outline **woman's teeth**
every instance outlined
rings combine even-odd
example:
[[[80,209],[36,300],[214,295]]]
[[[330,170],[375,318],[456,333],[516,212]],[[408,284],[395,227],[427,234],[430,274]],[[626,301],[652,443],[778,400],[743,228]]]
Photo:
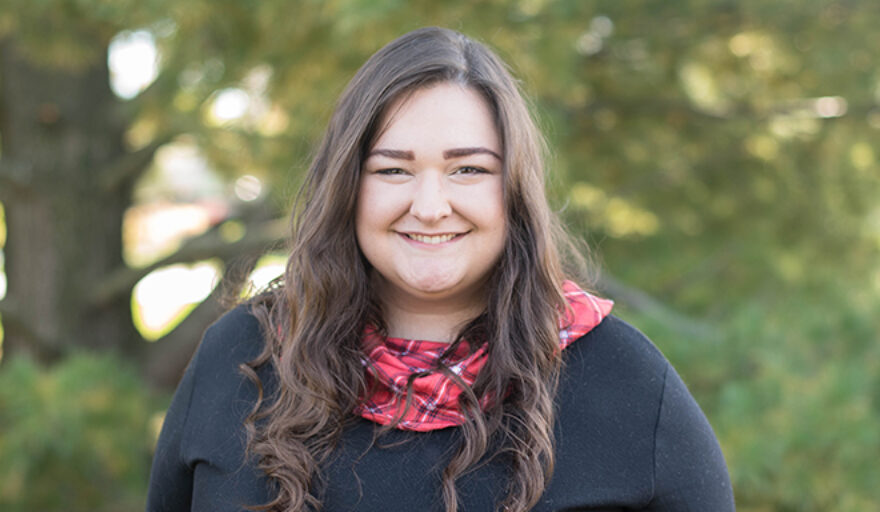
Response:
[[[454,238],[457,235],[453,234],[449,234],[429,236],[422,235],[416,234],[406,234],[407,237],[413,240],[428,244],[437,244],[447,242]]]

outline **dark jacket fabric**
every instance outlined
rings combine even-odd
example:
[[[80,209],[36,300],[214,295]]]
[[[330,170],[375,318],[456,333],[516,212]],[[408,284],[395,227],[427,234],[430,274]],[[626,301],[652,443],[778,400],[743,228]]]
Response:
[[[733,495],[725,463],[713,430],[678,375],[653,344],[634,328],[611,315],[563,352],[565,365],[557,398],[556,469],[535,511],[665,511],[724,512],[734,510]],[[256,387],[239,373],[239,364],[254,359],[264,346],[258,322],[244,305],[226,314],[207,331],[175,394],[164,423],[153,462],[147,505],[147,511],[241,511],[269,501],[274,487],[250,459],[245,458],[245,436],[242,424],[256,397]],[[345,431],[338,449],[324,471],[323,511],[443,511],[439,482],[442,469],[458,439],[458,428],[449,428],[425,433],[394,431],[373,444],[374,423],[359,419]],[[507,474],[503,459],[497,458],[459,479],[460,511],[493,511],[504,494]],[[263,367],[260,375],[269,394],[276,384],[271,368]]]

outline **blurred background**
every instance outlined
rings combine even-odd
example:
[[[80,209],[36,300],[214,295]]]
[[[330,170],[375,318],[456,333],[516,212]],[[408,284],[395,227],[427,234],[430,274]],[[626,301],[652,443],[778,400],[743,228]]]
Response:
[[[616,312],[649,335],[678,369],[714,425],[728,461],[740,511],[863,511],[880,509],[880,102],[880,3],[864,0],[660,0],[636,2],[567,0],[421,1],[378,0],[4,0],[0,13],[0,318],[0,510],[142,511],[152,450],[171,393],[204,328],[223,311],[217,297],[250,293],[282,272],[286,215],[337,96],[364,58],[401,33],[428,24],[461,30],[496,49],[521,79],[552,148],[550,192],[572,232],[587,241],[600,265],[599,291],[617,300]]]

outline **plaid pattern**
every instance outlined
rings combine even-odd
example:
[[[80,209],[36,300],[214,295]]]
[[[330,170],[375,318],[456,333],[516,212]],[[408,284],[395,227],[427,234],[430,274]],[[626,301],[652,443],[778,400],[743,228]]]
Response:
[[[362,398],[354,413],[384,426],[401,417],[396,427],[403,430],[427,431],[459,425],[466,421],[458,406],[458,400],[463,391],[451,378],[435,370],[440,357],[449,346],[447,343],[384,337],[373,328],[367,328],[364,334],[362,362],[366,370],[367,389],[372,391],[371,395]],[[613,305],[612,301],[594,296],[584,291],[571,281],[565,281],[562,287],[569,306],[561,317],[559,323],[560,351],[594,328],[610,311]],[[448,368],[470,386],[474,383],[488,356],[485,344],[468,356],[469,346],[463,342],[447,361]],[[414,375],[410,406],[405,408],[408,379]],[[486,406],[486,396],[482,403]]]

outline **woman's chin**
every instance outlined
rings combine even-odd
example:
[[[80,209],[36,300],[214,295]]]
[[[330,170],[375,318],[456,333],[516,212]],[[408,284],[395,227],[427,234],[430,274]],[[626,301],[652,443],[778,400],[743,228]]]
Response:
[[[433,274],[411,276],[403,280],[402,285],[399,290],[404,295],[409,295],[415,298],[423,300],[442,300],[464,295],[463,282],[460,276],[452,274],[443,274],[437,273]]]
[[[409,287],[415,294],[427,297],[454,295],[457,288],[457,283],[452,280],[427,280],[410,283]]]

